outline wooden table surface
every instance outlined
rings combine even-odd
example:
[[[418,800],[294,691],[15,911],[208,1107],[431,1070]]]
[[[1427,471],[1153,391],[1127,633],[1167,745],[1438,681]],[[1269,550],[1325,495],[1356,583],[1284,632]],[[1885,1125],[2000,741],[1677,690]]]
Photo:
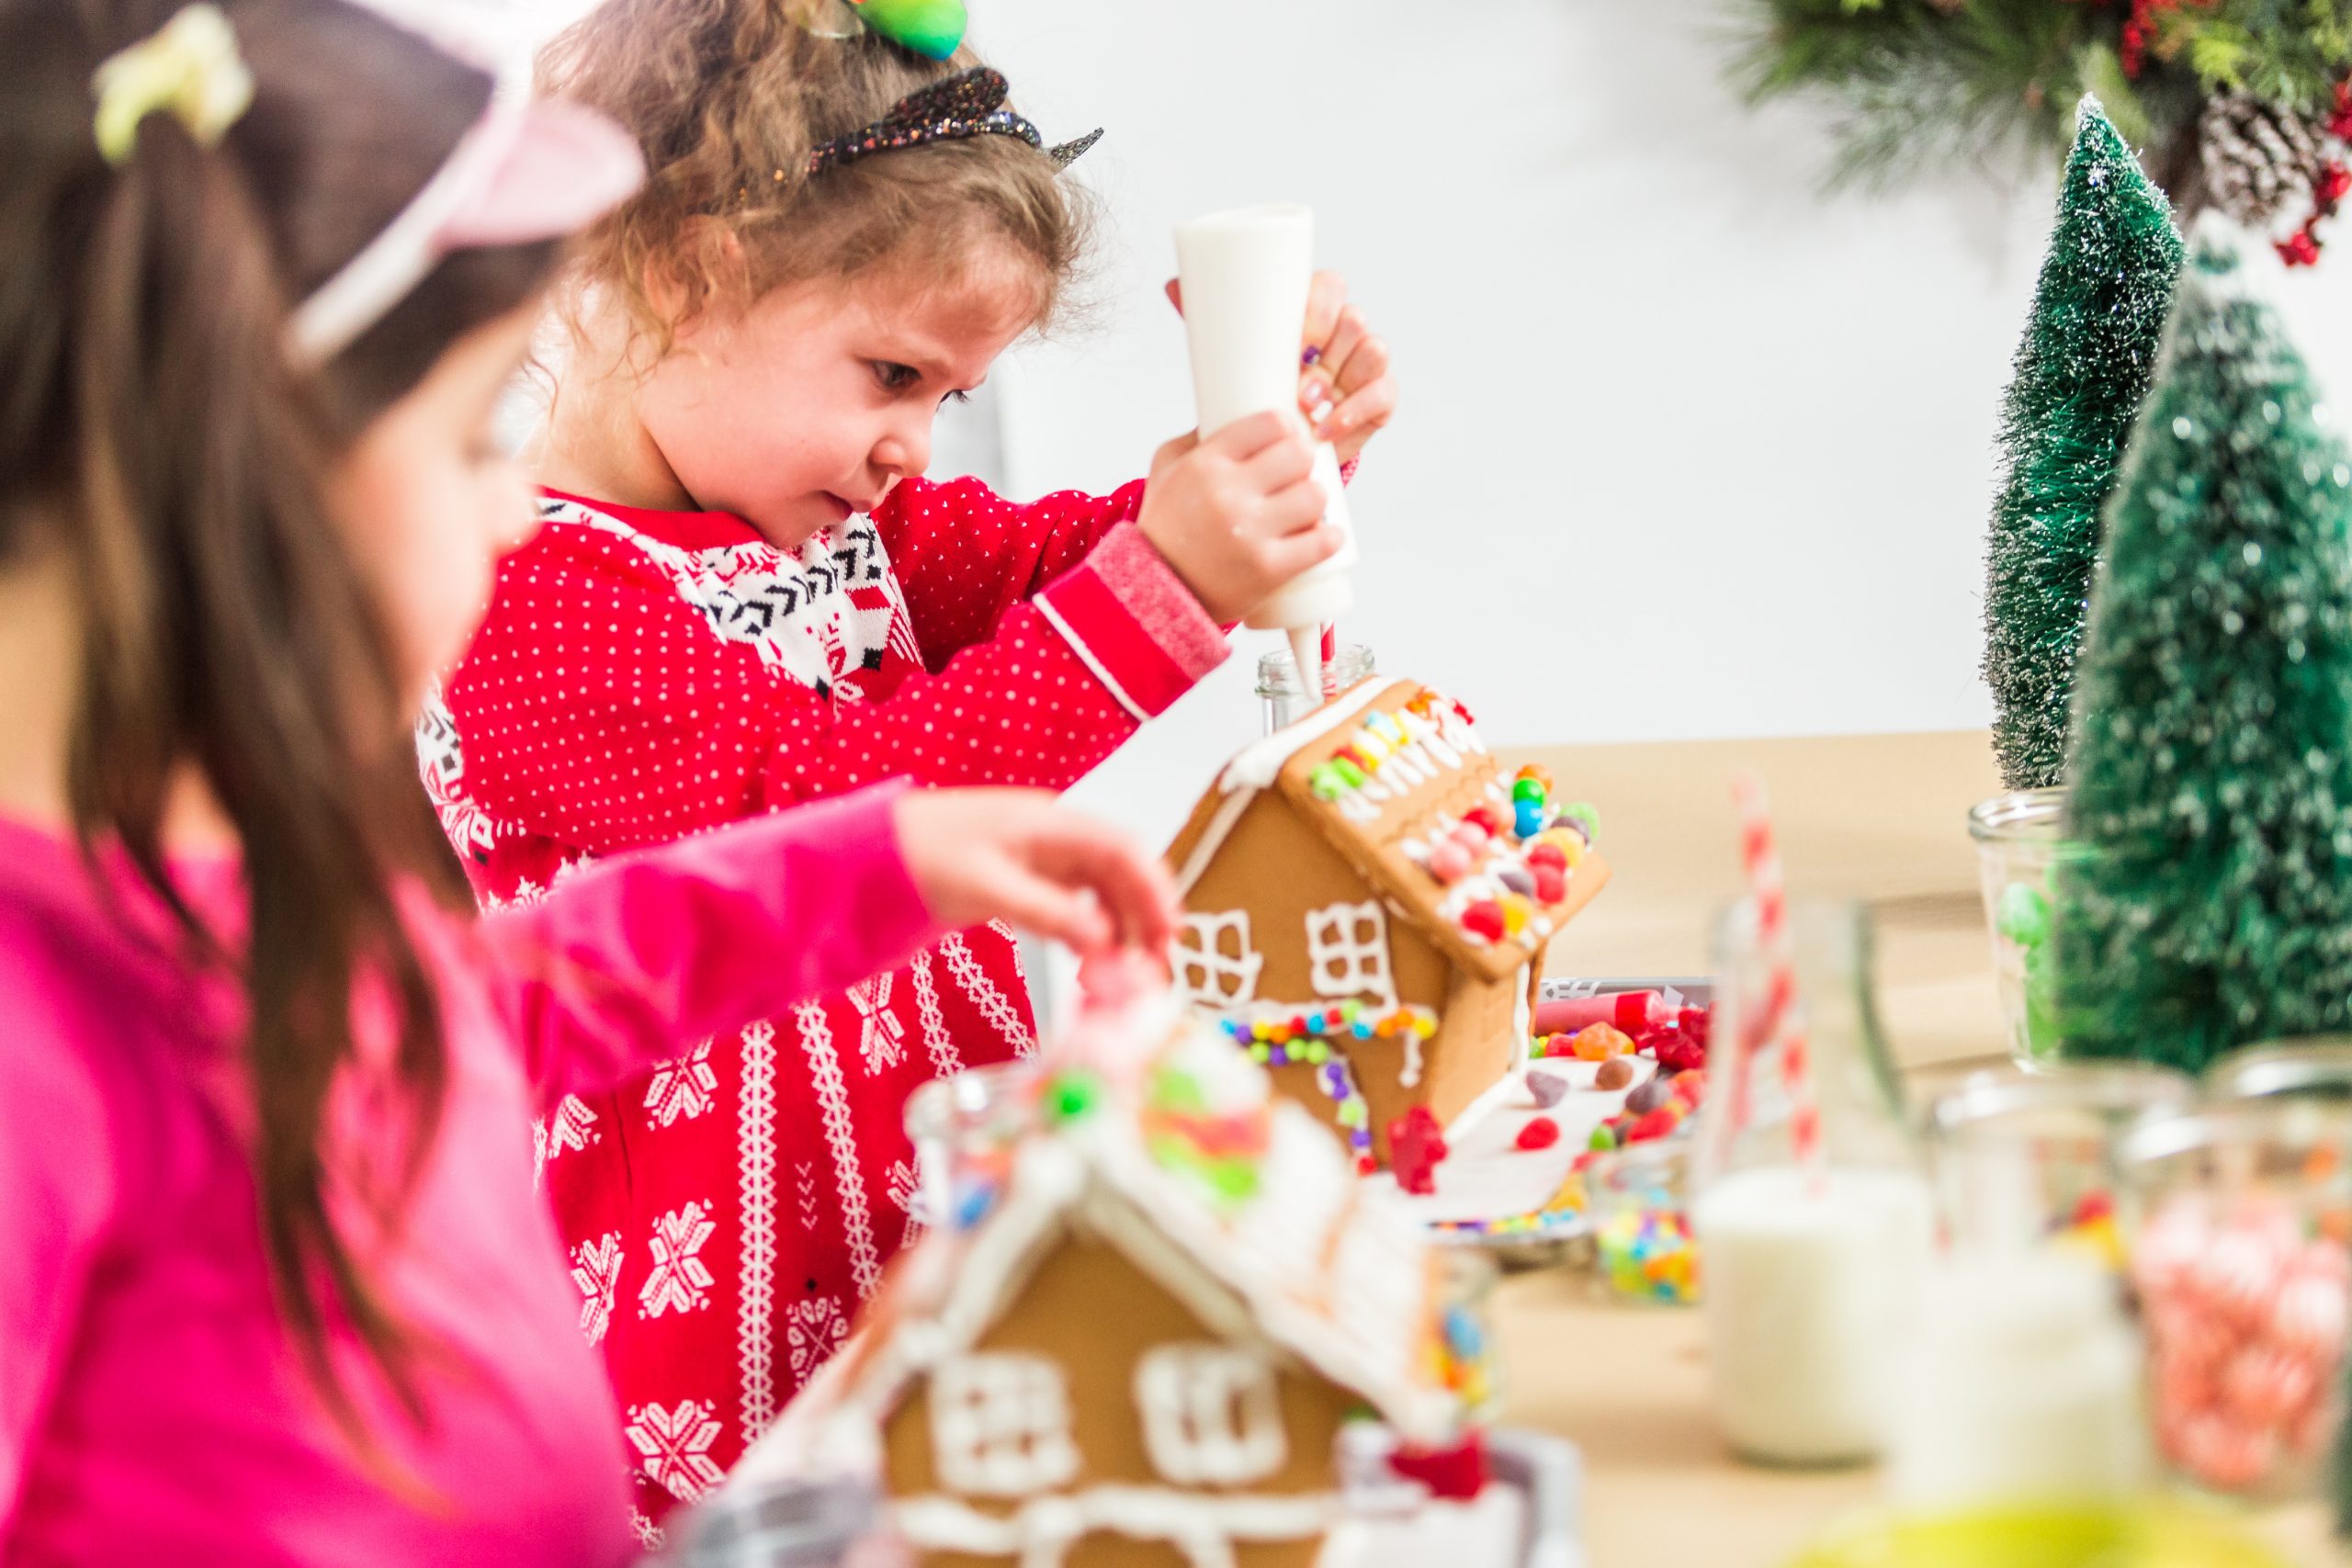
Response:
[[[1730,782],[1736,768],[1754,768],[1770,789],[1792,895],[1861,898],[1872,908],[1878,925],[1881,1004],[1896,1053],[1907,1066],[1931,1066],[2005,1051],[1966,811],[2000,788],[1985,734],[1975,733],[1531,749],[1507,754],[1510,766],[1538,760],[1553,771],[1565,795],[1595,803],[1615,879],[1598,904],[1553,946],[1552,973],[1587,976],[1708,974],[1712,916],[1741,891]],[[1511,1278],[1498,1292],[1497,1324],[1508,1382],[1504,1419],[1573,1438],[1587,1463],[1585,1533],[1592,1568],[1777,1568],[1838,1514],[1873,1501],[1877,1478],[1868,1471],[1793,1473],[1736,1463],[1715,1433],[1707,1399],[1704,1335],[1695,1311],[1606,1303],[1579,1275],[1555,1269]],[[2297,1562],[2320,1562],[2324,1531],[2306,1508],[2263,1521]]]

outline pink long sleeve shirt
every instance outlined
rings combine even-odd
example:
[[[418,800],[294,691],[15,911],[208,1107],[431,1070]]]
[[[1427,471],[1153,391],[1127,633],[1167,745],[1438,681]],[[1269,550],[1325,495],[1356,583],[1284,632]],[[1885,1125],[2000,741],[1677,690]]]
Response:
[[[632,1425],[660,1453],[628,1454],[583,1324],[640,1304],[614,1300],[615,1260],[567,1255],[534,1188],[530,1118],[561,1094],[603,1087],[727,1031],[896,963],[937,935],[895,847],[887,791],[867,791],[589,869],[544,902],[467,924],[420,912],[411,925],[438,987],[452,1071],[447,1110],[398,1235],[375,1237],[354,1212],[337,1216],[386,1301],[424,1343],[428,1432],[405,1423],[341,1337],[334,1346],[381,1447],[372,1467],[344,1442],[303,1379],[271,1294],[249,1156],[253,1098],[239,1064],[238,993],[138,933],[163,929],[154,901],[116,871],[123,914],[107,908],[69,845],[0,818],[0,1563],[578,1565],[616,1563],[631,1554],[628,1475],[649,1462],[694,1468],[727,1416],[689,1402]],[[355,1067],[331,1106],[329,1159],[337,1175],[382,1164],[400,1139]],[[188,896],[219,929],[235,929],[238,868],[227,860],[174,868]]]

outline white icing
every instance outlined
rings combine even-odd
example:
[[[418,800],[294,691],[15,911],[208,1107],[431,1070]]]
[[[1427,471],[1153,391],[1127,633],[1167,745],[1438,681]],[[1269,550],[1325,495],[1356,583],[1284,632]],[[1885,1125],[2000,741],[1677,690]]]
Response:
[[[1253,1002],[1264,958],[1252,944],[1249,911],[1240,909],[1208,913],[1187,913],[1170,955],[1171,974],[1176,991],[1187,1004],[1220,1012]],[[1227,953],[1221,940],[1229,933],[1235,940],[1235,952]]]
[[[937,1471],[944,1483],[962,1494],[988,1496],[1028,1496],[1069,1482],[1079,1472],[1080,1456],[1071,1438],[1071,1411],[1061,1366],[1047,1357],[1028,1353],[977,1352],[942,1357],[932,1369],[930,1423]]]
[[[1399,1075],[1399,1085],[1407,1089],[1416,1088],[1422,1079],[1424,1065],[1423,1040],[1418,1031],[1407,1031],[1405,1034],[1405,1053],[1403,1067]]]
[[[1524,1065],[1532,1055],[1532,986],[1531,965],[1523,965],[1511,976],[1510,983],[1514,988],[1513,1028],[1514,1057],[1516,1064]]]
[[[1260,1479],[1280,1468],[1288,1453],[1272,1365],[1260,1351],[1216,1343],[1161,1345],[1145,1354],[1136,1371],[1136,1397],[1148,1455],[1162,1478],[1182,1485],[1230,1485]]]
[[[1355,716],[1391,683],[1376,678],[1366,680],[1303,719],[1248,746],[1233,759],[1221,777],[1219,786],[1225,793],[1272,788],[1283,768],[1297,752]]]
[[[1357,903],[1339,903],[1308,912],[1305,919],[1311,986],[1318,997],[1328,998],[1365,998],[1384,1011],[1395,1010],[1396,1000],[1390,964],[1390,946],[1385,912],[1376,899]]]
[[[898,1501],[892,1507],[892,1521],[908,1540],[922,1548],[984,1556],[1018,1558],[1020,1568],[1057,1568],[1078,1540],[1097,1531],[1168,1543],[1181,1551],[1190,1568],[1233,1568],[1235,1541],[1290,1540],[1318,1537],[1341,1516],[1337,1494],[1269,1495],[1204,1495],[1159,1487],[1104,1485],[1061,1496],[1035,1498],[1009,1516],[987,1514],[956,1498],[932,1495]]]

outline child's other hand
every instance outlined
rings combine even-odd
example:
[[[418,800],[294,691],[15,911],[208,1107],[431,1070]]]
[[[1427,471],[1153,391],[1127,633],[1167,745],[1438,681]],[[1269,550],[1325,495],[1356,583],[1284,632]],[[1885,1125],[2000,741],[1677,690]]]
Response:
[[[1329,271],[1316,274],[1309,303],[1302,359],[1306,367],[1301,388],[1301,407],[1319,438],[1331,444],[1342,464],[1358,458],[1370,439],[1391,420],[1397,403],[1397,389],[1385,341],[1371,333],[1359,308],[1347,303],[1344,279]]]
[[[1398,398],[1386,342],[1371,333],[1360,310],[1347,303],[1345,280],[1337,273],[1323,270],[1314,276],[1303,336],[1300,408],[1318,439],[1331,443],[1342,464],[1358,458],[1370,439],[1392,419]],[[1181,282],[1171,279],[1166,285],[1167,298],[1182,313]]]
[[[1159,954],[1172,940],[1178,917],[1176,895],[1164,867],[1121,831],[1062,807],[1049,792],[1014,789],[909,790],[892,805],[900,852],[929,911],[943,924],[959,929],[998,918],[1068,945],[1088,959],[1127,946]]]
[[[1205,439],[1188,434],[1161,446],[1155,458],[1136,525],[1199,600],[1204,611],[1220,623],[1237,622],[1291,580],[1336,553],[1342,542],[1339,530],[1322,523],[1327,500],[1312,476],[1313,451],[1284,418],[1268,411],[1238,420]]]

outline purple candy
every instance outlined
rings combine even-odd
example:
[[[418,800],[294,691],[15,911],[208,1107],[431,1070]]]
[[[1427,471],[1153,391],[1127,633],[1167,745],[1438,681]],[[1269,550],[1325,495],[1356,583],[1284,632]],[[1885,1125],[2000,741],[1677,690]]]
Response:
[[[1526,1078],[1527,1086],[1536,1103],[1541,1108],[1548,1109],[1559,1103],[1567,1092],[1568,1085],[1563,1077],[1548,1072],[1530,1071]]]
[[[1665,1105],[1672,1097],[1667,1083],[1657,1077],[1653,1077],[1629,1091],[1625,1104],[1626,1111],[1636,1115],[1645,1115]]]

